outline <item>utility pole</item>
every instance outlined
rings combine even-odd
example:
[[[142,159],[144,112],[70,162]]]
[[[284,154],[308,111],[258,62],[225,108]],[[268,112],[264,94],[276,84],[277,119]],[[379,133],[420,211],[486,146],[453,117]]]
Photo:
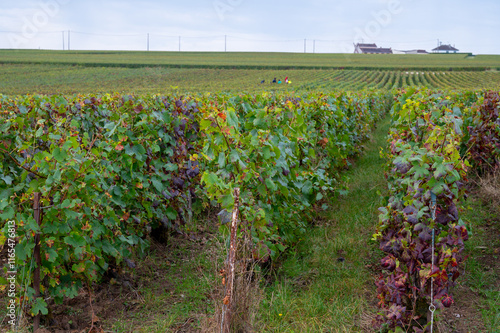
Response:
[[[306,53],[306,39],[304,39],[304,53]]]
[[[150,42],[149,37],[150,39],[149,33],[147,33],[147,51],[151,50],[150,49]]]
[[[68,30],[68,50],[70,50],[70,30]]]
[[[181,50],[181,36],[179,36],[179,53]]]
[[[63,30],[62,32],[62,36],[63,50],[65,50],[65,35]]]

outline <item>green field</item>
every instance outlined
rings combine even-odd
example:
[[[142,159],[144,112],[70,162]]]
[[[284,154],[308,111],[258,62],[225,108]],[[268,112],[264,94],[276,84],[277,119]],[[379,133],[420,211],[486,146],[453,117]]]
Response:
[[[34,93],[50,94],[103,93],[113,92],[126,93],[171,93],[176,91],[194,93],[215,92],[222,91],[237,92],[286,91],[290,92],[318,90],[328,91],[335,90],[389,89],[410,86],[426,86],[431,88],[448,89],[498,89],[500,85],[500,72],[492,71],[427,71],[421,72],[378,70],[320,70],[316,69],[304,70],[269,70],[193,68],[189,69],[156,67],[130,68],[118,67],[95,67],[56,65],[9,64],[0,66],[0,93],[10,95]],[[290,85],[270,83],[274,77],[284,79],[287,75],[292,82]]]
[[[500,69],[500,55],[479,55],[471,57],[467,54],[392,55],[350,54],[257,53],[253,52],[152,52],[134,51],[57,51],[35,50],[0,50],[0,63],[49,64],[65,64],[106,67],[134,67],[157,66],[191,68],[288,69],[394,69],[431,70]]]
[[[332,54],[188,52],[76,51],[14,50],[0,50],[0,93],[10,95],[33,93],[53,94],[98,93],[110,92],[129,93],[167,93],[176,92],[197,93],[227,91],[238,92],[336,90],[390,89],[408,86],[424,86],[441,89],[497,89],[500,85],[500,55],[480,55],[472,57],[464,54],[396,55]],[[270,84],[273,78],[283,79],[287,76],[293,83],[289,85]]]
[[[31,297],[19,311],[51,311],[40,323],[45,330],[101,332],[216,332],[221,327],[230,263],[229,224],[223,222],[220,213],[234,210],[233,188],[241,188],[239,246],[234,266],[236,279],[233,327],[239,332],[372,332],[389,305],[389,291],[381,289],[383,276],[399,271],[384,265],[396,254],[409,253],[413,246],[398,252],[380,239],[385,229],[391,244],[416,244],[440,257],[462,252],[464,220],[471,232],[462,258],[439,260],[442,270],[436,288],[441,288],[452,270],[463,272],[453,291],[454,306],[436,311],[437,331],[497,332],[500,328],[500,282],[498,209],[500,174],[484,177],[484,189],[476,187],[472,170],[470,199],[462,201],[462,179],[466,182],[464,159],[489,163],[500,153],[478,139],[472,140],[469,133],[496,133],[497,119],[485,120],[487,108],[500,103],[483,90],[500,90],[500,56],[432,55],[388,55],[258,53],[90,52],[0,50],[0,218],[15,219],[18,244],[17,261],[24,273],[17,276],[20,289],[25,288],[25,275],[35,282],[32,253],[40,251],[42,270],[41,293],[48,297]],[[403,207],[397,213],[395,189],[411,182],[420,188],[441,191],[439,212],[448,212],[450,230],[441,225],[436,252],[421,232],[405,236],[401,226],[413,229]],[[436,295],[410,280],[400,282],[405,299],[418,294],[422,304]],[[407,326],[419,319],[425,324],[424,310],[399,307],[393,298],[391,308],[407,316]],[[7,318],[7,270],[1,270],[0,283],[0,318]],[[35,192],[41,193],[42,219],[38,227],[33,217]],[[405,218],[406,226],[386,217],[386,225],[378,224],[390,207],[392,216]],[[30,332],[33,319],[28,315],[15,332]],[[414,206],[431,204],[430,199],[418,200],[418,193],[406,196]],[[0,257],[7,255],[9,244],[3,232],[0,236]],[[397,158],[408,158],[414,167],[400,172]],[[437,218],[424,215],[418,221],[430,228]],[[459,230],[461,234],[444,245],[444,236]],[[273,84],[272,79],[290,78],[291,84]],[[36,250],[34,232],[40,232],[40,250]],[[463,157],[456,147],[470,146]],[[6,320],[1,321],[0,331],[7,330]],[[404,188],[400,198],[415,189]],[[1,231],[11,229],[0,220]],[[453,206],[463,219],[453,217]],[[425,266],[414,256],[415,265]],[[432,274],[422,269],[419,276]],[[401,256],[401,266],[409,267]]]

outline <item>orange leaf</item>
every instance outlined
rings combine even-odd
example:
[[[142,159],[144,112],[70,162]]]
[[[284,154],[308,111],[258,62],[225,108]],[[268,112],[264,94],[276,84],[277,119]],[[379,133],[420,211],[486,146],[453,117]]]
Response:
[[[115,148],[116,150],[121,151],[125,148],[124,147],[120,142]]]
[[[230,298],[231,297],[227,296],[223,299],[223,304],[228,305],[230,300]]]
[[[143,184],[141,183],[137,183],[136,186],[137,188],[142,189],[143,189]]]
[[[225,114],[221,112],[217,114],[219,115],[218,116],[224,120],[226,120],[226,114]]]
[[[130,216],[130,213],[128,212],[124,214],[121,218],[123,221],[127,221]]]

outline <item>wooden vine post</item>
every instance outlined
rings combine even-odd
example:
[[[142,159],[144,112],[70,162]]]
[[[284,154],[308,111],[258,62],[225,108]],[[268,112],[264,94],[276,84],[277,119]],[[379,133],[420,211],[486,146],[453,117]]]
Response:
[[[36,265],[34,272],[33,279],[33,287],[35,291],[35,302],[40,296],[40,274],[41,266],[40,243],[40,232],[37,232],[34,237],[35,246],[34,249],[34,258]],[[41,193],[37,192],[34,195],[34,201],[33,206],[34,214],[34,218],[39,227],[41,224],[41,210],[40,203]],[[33,326],[33,330],[35,333],[38,329],[40,324],[41,314],[39,313],[34,318]]]
[[[221,328],[221,333],[230,333],[233,310],[233,300],[235,273],[235,266],[237,243],[237,234],[238,224],[239,206],[240,188],[234,188],[234,207],[232,213],[232,219],[230,231],[230,247],[226,266],[225,270],[226,274],[226,288],[225,297],[223,301],[222,321]]]

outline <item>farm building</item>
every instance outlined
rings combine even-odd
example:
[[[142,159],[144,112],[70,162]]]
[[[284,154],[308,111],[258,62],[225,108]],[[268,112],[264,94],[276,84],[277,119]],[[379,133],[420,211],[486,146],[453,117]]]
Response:
[[[365,54],[392,54],[393,52],[391,48],[385,48],[377,47],[377,45],[373,43],[374,44],[369,44],[359,43],[354,45],[355,48],[354,53]]]
[[[440,44],[440,45],[432,50],[433,52],[438,53],[455,53],[459,50],[454,47],[450,45],[446,45]]]
[[[405,54],[427,54],[429,53],[425,50],[417,49],[419,50],[406,50],[398,51],[398,53]]]

